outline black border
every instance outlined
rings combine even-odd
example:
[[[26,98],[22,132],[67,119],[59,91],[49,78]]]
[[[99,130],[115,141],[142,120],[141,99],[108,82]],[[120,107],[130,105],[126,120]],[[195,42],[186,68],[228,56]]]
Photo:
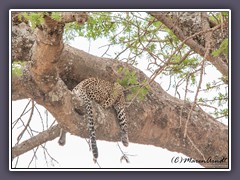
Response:
[[[239,173],[237,163],[239,166],[240,159],[237,153],[239,149],[239,145],[237,142],[237,137],[239,137],[239,131],[235,128],[239,127],[240,122],[237,118],[239,114],[239,111],[234,111],[235,108],[238,108],[237,104],[240,100],[238,93],[240,89],[239,84],[233,82],[238,82],[236,78],[240,77],[239,64],[239,58],[237,58],[236,50],[239,49],[239,44],[237,40],[240,37],[237,34],[237,27],[239,31],[239,24],[237,24],[237,17],[239,17],[240,13],[238,9],[239,5],[236,0],[235,2],[222,0],[211,0],[213,1],[205,0],[198,1],[184,0],[180,1],[176,0],[170,0],[163,2],[149,0],[146,2],[141,2],[138,0],[130,1],[126,4],[122,1],[110,1],[103,0],[98,4],[99,0],[91,1],[75,1],[71,0],[65,1],[49,1],[45,2],[41,1],[34,2],[25,0],[17,1],[13,0],[9,0],[6,2],[1,2],[0,11],[1,12],[0,19],[1,25],[0,44],[1,50],[0,57],[0,81],[1,85],[0,92],[0,107],[1,122],[0,131],[2,135],[0,137],[1,138],[0,142],[3,143],[0,147],[1,148],[0,155],[0,170],[1,178],[5,179],[12,178],[25,179],[28,177],[32,179],[49,178],[64,179],[69,177],[69,175],[73,178],[99,178],[103,177],[120,178],[124,178],[128,177],[132,179],[134,177],[141,179],[156,177],[163,178],[170,177],[176,179],[188,177],[192,179],[212,178],[222,180],[220,179],[232,178],[237,179]],[[70,8],[68,9],[77,8],[108,8],[112,9],[117,8],[117,9],[124,8],[134,8],[138,9],[143,8],[156,8],[160,9],[167,8],[171,9],[176,8],[185,8],[197,9],[201,8],[210,9],[214,8],[223,9],[231,9],[232,15],[232,60],[232,85],[232,109],[232,115],[231,119],[232,125],[232,159],[231,172],[200,172],[193,172],[181,172],[181,176],[179,176],[178,172],[173,172],[157,174],[160,172],[146,172],[142,173],[138,172],[137,173],[131,172],[102,172],[100,177],[97,172],[81,172],[81,174],[73,173],[69,174],[66,176],[57,172],[53,172],[54,177],[48,173],[34,172],[40,174],[37,176],[31,172],[23,172],[16,174],[18,172],[8,172],[8,162],[9,164],[8,155],[8,118],[8,69],[9,71],[8,62],[8,13],[9,9],[15,9],[24,8],[22,9],[31,8],[39,8],[44,9],[48,8],[59,9]]]

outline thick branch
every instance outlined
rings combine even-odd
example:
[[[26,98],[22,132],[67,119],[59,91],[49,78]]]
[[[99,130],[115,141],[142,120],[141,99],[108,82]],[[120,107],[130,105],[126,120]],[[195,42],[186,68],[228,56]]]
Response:
[[[86,22],[88,18],[88,13],[86,12],[60,12],[61,19],[60,21],[64,23],[74,22],[75,21],[79,23],[80,24],[82,24]]]
[[[191,105],[187,105],[182,101],[175,98],[163,91],[159,84],[153,82],[152,90],[143,102],[136,101],[127,109],[127,113],[129,121],[129,134],[130,142],[145,144],[149,144],[165,148],[171,151],[179,152],[195,159],[203,159],[199,151],[203,154],[205,158],[219,159],[223,157],[228,157],[228,127],[216,121],[210,116],[198,108],[192,112],[192,116],[188,123],[188,135],[192,140],[185,139],[183,134],[184,128]],[[86,78],[92,76],[97,76],[111,81],[115,76],[106,76],[106,67],[110,66],[115,69],[126,64],[111,60],[97,57],[71,47],[65,46],[59,62],[59,69],[64,64],[71,63],[76,69],[72,68],[72,74],[66,76],[70,82],[68,88],[71,89],[71,85],[75,83],[79,79]],[[61,83],[55,89],[56,93],[52,94],[66,94],[58,99],[52,98],[49,96],[35,99],[36,102],[46,107],[53,115],[57,120],[59,124],[72,134],[78,135],[84,138],[88,138],[87,123],[83,115],[80,115],[74,111],[69,90]],[[97,139],[111,141],[119,141],[119,128],[116,122],[115,112],[111,109],[105,110],[99,107],[96,111],[96,133]],[[201,164],[207,167],[227,167],[227,162],[224,164]],[[139,79],[148,78],[140,71],[135,69]],[[15,93],[19,92],[14,90],[13,97],[18,97]],[[129,66],[130,69],[134,67]]]
[[[31,49],[33,45],[35,40],[35,36],[33,35],[33,31],[26,23],[22,22],[22,23],[12,26],[12,61],[30,61],[31,59]]]
[[[45,18],[45,23],[37,28],[35,30],[36,37],[36,41],[32,49],[32,62],[30,70],[31,74],[35,81],[43,91],[44,93],[48,93],[56,83],[58,79],[58,75],[55,63],[57,62],[62,51],[63,47],[62,35],[63,33],[63,24],[59,23],[56,21],[47,16]]]
[[[189,37],[186,37],[181,29],[175,24],[174,24],[172,20],[167,17],[164,13],[158,12],[151,12],[150,14],[160,21],[171,30],[172,30],[175,35],[182,41],[183,41]],[[228,76],[228,67],[224,62],[224,60],[220,57],[214,57],[210,54],[206,57],[209,62],[211,62],[224,76]],[[206,53],[206,48],[199,44],[195,41],[192,39],[190,39],[185,42],[193,51],[194,51],[203,57],[204,57],[205,53]]]
[[[31,49],[35,41],[35,37],[33,33],[33,31],[34,31],[32,27],[30,27],[28,20],[26,20],[23,15],[20,19],[19,16],[22,12],[12,12],[12,61],[29,61],[31,60],[31,56],[32,54]],[[54,23],[55,25],[68,23],[72,22],[76,22],[80,24],[82,24],[86,22],[88,18],[88,13],[84,12],[58,12],[60,16],[60,19],[56,22]],[[47,41],[48,37],[43,37],[43,41],[45,38]],[[54,19],[50,21],[54,22]],[[37,36],[39,36],[38,33]]]
[[[34,148],[42,144],[47,142],[48,141],[54,140],[55,138],[59,136],[60,130],[59,126],[57,125],[54,126],[47,130],[42,132],[35,136],[17,145],[12,148],[12,159],[13,159],[18,156],[33,149]]]

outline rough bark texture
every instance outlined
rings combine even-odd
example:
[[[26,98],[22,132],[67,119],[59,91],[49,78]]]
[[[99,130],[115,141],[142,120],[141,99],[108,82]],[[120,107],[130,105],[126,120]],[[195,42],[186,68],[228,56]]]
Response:
[[[207,29],[202,28],[208,23],[209,28],[215,25],[209,20],[205,21],[204,19],[206,15],[204,16],[202,12],[151,12],[150,14],[163,23],[167,27],[182,41],[186,40],[190,36]],[[206,50],[205,44],[207,40],[204,36],[204,34],[201,34],[194,37],[194,38],[189,39],[184,43],[187,45],[194,51],[203,57],[205,56]],[[228,25],[226,24],[221,26],[221,28],[216,29],[213,33],[210,38],[212,42],[211,51],[216,50],[220,45],[223,40],[228,37]],[[224,76],[228,77],[228,60],[223,55],[216,57],[212,56],[210,52],[205,58],[214,65]],[[205,25],[202,24],[205,22]]]
[[[115,72],[119,67],[126,66],[136,71],[138,78],[143,80],[147,78],[142,72],[127,64],[109,59],[96,57],[85,52],[62,44],[61,33],[62,25],[47,19],[51,22],[49,26],[37,28],[36,33],[36,40],[33,46],[33,41],[29,40],[27,44],[22,45],[20,50],[15,51],[15,43],[20,44],[21,38],[17,39],[19,34],[13,34],[13,42],[12,51],[16,52],[13,56],[21,56],[21,58],[27,60],[31,57],[31,62],[26,67],[21,77],[12,76],[12,100],[17,100],[27,98],[33,98],[38,104],[42,105],[54,116],[61,127],[70,133],[84,138],[88,138],[87,122],[84,117],[84,112],[80,103],[77,112],[71,97],[71,90],[82,80],[89,77],[98,77],[107,80],[112,81],[116,80],[117,76]],[[206,160],[210,158],[213,160],[220,160],[224,157],[228,158],[228,127],[217,121],[199,108],[195,108],[193,111],[187,127],[187,136],[184,137],[185,124],[192,105],[171,96],[164,91],[159,84],[153,82],[150,91],[143,102],[136,100],[127,110],[129,136],[130,142],[144,144],[148,144],[185,154],[193,159],[202,160]],[[105,110],[98,105],[94,103],[96,120],[96,136],[98,140],[115,141],[120,141],[119,130],[113,108]],[[12,148],[12,157],[15,157],[48,140],[52,140],[59,132],[59,128],[55,127],[49,130],[49,137],[45,136],[48,132],[43,135],[42,133],[27,141],[27,148],[22,148],[26,143],[26,141]],[[228,160],[221,163],[208,162],[210,163],[199,163],[205,167],[214,168],[228,168]],[[32,47],[32,57],[27,53],[22,53],[25,46]],[[40,142],[33,144],[30,142]],[[28,36],[23,37],[28,38]]]

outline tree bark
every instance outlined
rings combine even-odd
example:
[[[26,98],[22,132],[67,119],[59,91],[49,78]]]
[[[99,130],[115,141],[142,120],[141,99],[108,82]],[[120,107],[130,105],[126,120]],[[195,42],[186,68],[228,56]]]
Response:
[[[12,148],[12,159],[13,159],[18,156],[33,149],[34,148],[49,141],[53,140],[57,137],[58,137],[60,133],[60,129],[58,125],[55,125],[47,130],[40,133],[36,136],[33,137],[29,139],[24,141],[21,143],[17,145]]]
[[[31,63],[25,68],[22,76],[12,77],[12,101],[27,98],[31,98],[44,107],[55,117],[60,127],[70,133],[84,138],[88,138],[87,124],[81,102],[77,108],[72,99],[71,90],[83,79],[91,77],[98,77],[110,81],[115,81],[119,76],[115,73],[119,67],[126,67],[137,72],[138,79],[148,79],[144,73],[128,64],[110,59],[97,57],[62,43],[60,36],[59,31],[50,31],[45,28],[38,28],[36,38],[35,44],[32,49]],[[143,101],[135,100],[126,110],[128,121],[129,137],[130,143],[148,144],[185,154],[186,155],[196,160],[220,160],[228,156],[228,127],[217,121],[199,108],[194,109],[187,125],[187,136],[184,138],[185,125],[192,105],[183,101],[171,96],[164,91],[158,83],[152,82],[150,91]],[[94,102],[95,116],[96,136],[97,140],[116,141],[120,140],[119,131],[114,110],[110,108],[106,110]],[[12,156],[13,158],[22,154],[39,145],[39,143],[34,144],[22,142],[22,143],[12,148]],[[56,137],[59,132],[59,128],[49,130],[52,135],[42,137],[42,133],[28,140],[28,142],[35,141],[43,143]],[[226,162],[217,163],[212,161],[199,163],[205,167],[212,168],[228,168],[228,158]],[[47,40],[41,35],[45,35],[51,42],[55,37],[56,43],[42,43]],[[13,36],[14,42],[18,43],[17,34]],[[12,46],[14,52],[21,52],[21,50],[15,51],[16,46]],[[44,53],[38,53],[42,48],[44,49]],[[50,38],[48,32],[54,33]],[[27,53],[21,56],[30,57]],[[28,148],[21,148],[25,144]],[[59,24],[49,29],[51,30]],[[29,41],[30,45],[33,42]]]
[[[207,16],[203,16],[204,12],[150,12],[151,15],[161,22],[167,27],[182,41],[186,40],[190,36],[200,32],[207,29],[202,28],[207,24],[210,29],[211,22],[209,19],[205,20]],[[188,39],[185,43],[187,45],[195,52],[203,57],[205,56],[206,50],[205,44],[207,40],[202,32],[203,35],[199,35],[193,38]],[[223,76],[228,76],[228,60],[223,55],[216,57],[212,56],[210,52],[205,58],[210,62],[221,72]],[[212,44],[211,48],[212,51],[217,49],[220,45],[223,40],[228,37],[228,28],[227,24],[220,26],[215,31],[211,37]],[[224,32],[222,34],[221,31],[222,27]],[[205,25],[202,23],[205,22]]]

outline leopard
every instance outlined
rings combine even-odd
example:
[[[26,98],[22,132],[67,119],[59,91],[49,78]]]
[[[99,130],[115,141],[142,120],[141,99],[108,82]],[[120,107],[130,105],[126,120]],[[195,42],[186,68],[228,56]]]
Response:
[[[86,79],[85,79],[78,84],[72,91],[75,98],[81,98],[83,101],[84,107],[86,111],[86,116],[88,124],[89,140],[90,146],[93,156],[93,160],[96,164],[98,156],[98,149],[96,140],[96,136],[94,123],[93,106],[93,100],[105,109],[112,107],[115,109],[118,122],[120,129],[120,133],[122,144],[127,147],[129,144],[128,134],[127,127],[127,120],[125,110],[125,105],[124,88],[117,82],[112,82],[98,78],[91,77]]]

